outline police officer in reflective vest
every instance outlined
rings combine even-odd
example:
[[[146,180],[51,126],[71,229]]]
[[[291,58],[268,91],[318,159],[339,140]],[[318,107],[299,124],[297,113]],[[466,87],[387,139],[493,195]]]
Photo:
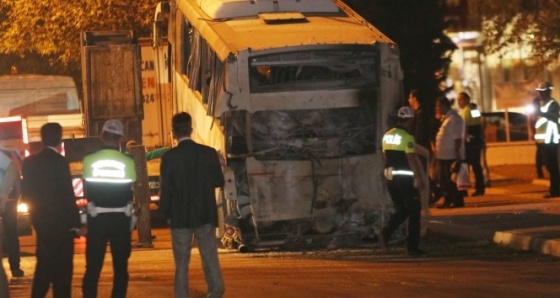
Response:
[[[408,218],[408,226],[407,251],[409,255],[414,256],[425,254],[425,252],[419,249],[421,205],[419,190],[423,190],[423,183],[419,173],[421,169],[415,151],[415,141],[413,136],[410,132],[413,124],[414,113],[410,107],[403,107],[398,110],[398,122],[395,128],[391,129],[383,135],[382,148],[385,159],[385,165],[384,174],[386,178],[386,184],[392,200],[395,210],[388,222],[379,234],[379,239],[380,243],[385,250],[388,250],[388,240],[394,231]]]
[[[541,105],[535,125],[535,141],[542,143],[544,162],[550,177],[550,184],[549,191],[545,196],[545,198],[554,198],[560,196],[560,176],[558,164],[558,144],[560,140],[559,125],[559,114],[560,110],[558,102],[551,97],[551,91],[553,88],[551,84],[547,82],[543,82],[538,84],[536,89],[538,98],[540,99]]]
[[[126,297],[128,281],[128,262],[131,252],[131,227],[133,192],[132,187],[136,177],[135,164],[131,157],[119,151],[120,140],[124,134],[124,126],[119,120],[111,119],[104,123],[101,134],[103,146],[100,150],[86,156],[83,162],[83,173],[85,192],[88,199],[87,218],[86,270],[82,285],[83,297],[97,297],[98,282],[104,259],[107,243],[110,242],[114,273],[112,293],[111,297]]]
[[[458,104],[461,109],[461,116],[465,123],[466,128],[465,145],[465,155],[467,163],[471,166],[475,177],[475,190],[472,194],[473,197],[482,196],[485,192],[485,188],[484,177],[481,164],[481,154],[484,142],[483,139],[481,118],[481,114],[474,104],[470,103],[470,96],[465,92],[460,92],[457,97]]]

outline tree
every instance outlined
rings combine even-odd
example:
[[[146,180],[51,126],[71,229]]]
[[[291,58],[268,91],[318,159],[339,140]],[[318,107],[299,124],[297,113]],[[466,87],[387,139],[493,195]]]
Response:
[[[133,30],[140,36],[149,36],[154,8],[158,0],[75,0],[70,5],[67,1],[53,0],[38,1],[34,0],[0,0],[0,54],[5,54],[10,59],[0,59],[0,74],[9,73],[10,65],[3,64],[16,63],[22,72],[71,74],[78,82],[80,77],[80,32],[102,30]],[[444,92],[439,88],[446,77],[452,51],[456,47],[444,33],[445,25],[443,18],[444,9],[442,0],[395,0],[345,0],[346,3],[397,43],[401,52],[401,62],[405,74],[404,81],[405,91],[420,87],[431,100]],[[430,113],[432,109],[428,106]]]
[[[432,107],[436,97],[443,94],[448,90],[442,90],[442,84],[446,79],[453,51],[456,47],[449,37],[445,35],[446,24],[444,20],[444,10],[443,1],[437,0],[426,0],[422,1],[412,0],[372,0],[368,1],[358,0],[344,0],[348,5],[397,43],[400,49],[401,65],[404,72],[404,87],[407,92],[413,89],[420,89],[427,100],[426,105],[426,113],[433,113]]]
[[[0,74],[9,72],[10,67],[3,65],[12,62],[25,72],[50,69],[50,73],[56,73],[79,74],[80,58],[80,32],[85,31],[110,30],[134,30],[138,36],[149,36],[153,12],[158,0],[79,0],[70,2],[57,0],[45,0],[41,1],[29,0],[0,0],[0,54],[5,55],[0,64]]]
[[[487,52],[492,53],[500,52],[527,46],[530,50],[529,60],[539,67],[557,63],[560,56],[560,0],[484,0],[479,2],[479,12],[483,20],[483,33],[485,37],[484,45]]]

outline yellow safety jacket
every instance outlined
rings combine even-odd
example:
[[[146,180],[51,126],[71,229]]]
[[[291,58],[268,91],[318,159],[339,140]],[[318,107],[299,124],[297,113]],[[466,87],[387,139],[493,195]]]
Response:
[[[390,174],[390,176],[402,175],[407,176],[412,176],[414,175],[411,169],[406,156],[407,153],[414,153],[415,151],[414,145],[415,141],[413,136],[403,128],[399,127],[395,127],[384,134],[382,142],[382,150],[385,156],[386,165],[386,169],[390,169],[391,173],[385,173],[386,177]]]
[[[96,207],[111,208],[117,208],[120,210],[133,200],[132,186],[137,178],[134,161],[131,157],[116,150],[107,148],[85,156],[83,163],[83,173],[85,192],[89,203],[94,203]]]
[[[547,144],[551,143],[558,144],[560,140],[560,135],[558,125],[559,125],[558,121],[552,121],[540,115],[535,123],[535,135],[534,137],[537,143],[543,143]],[[555,102],[555,100],[551,99],[544,105],[540,109],[542,113],[547,113],[549,108],[551,104]]]
[[[467,142],[476,141],[482,141],[482,129],[481,114],[479,110],[470,106],[472,105],[468,105],[463,108],[461,112],[461,116],[464,121],[466,129]]]
[[[481,125],[481,114],[479,110],[477,109],[473,109],[469,104],[462,109],[461,114],[461,115],[464,120],[466,126],[472,126]]]

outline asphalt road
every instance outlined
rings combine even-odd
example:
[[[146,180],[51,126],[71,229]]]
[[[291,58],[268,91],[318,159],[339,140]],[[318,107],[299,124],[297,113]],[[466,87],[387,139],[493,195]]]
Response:
[[[226,286],[226,297],[402,297],[560,297],[560,258],[536,253],[516,250],[499,246],[490,241],[461,240],[428,233],[420,244],[428,253],[426,257],[413,258],[407,257],[403,246],[396,246],[387,254],[378,248],[364,249],[317,250],[298,252],[274,251],[262,251],[246,254],[221,250],[220,259]],[[157,217],[153,221],[154,248],[134,248],[129,263],[130,279],[128,297],[173,297],[173,262],[169,232]],[[536,203],[527,193],[544,191],[538,185],[534,190],[525,184],[514,184],[506,196],[490,195],[484,200],[470,198],[466,201],[471,207],[457,210],[432,210],[435,216],[460,216],[481,207],[503,208],[528,202]],[[22,267],[26,274],[24,278],[12,278],[10,286],[12,297],[29,297],[35,260],[34,236],[22,237]],[[190,272],[191,297],[205,297],[206,287],[197,250],[192,257]],[[85,268],[84,252],[85,246],[83,241],[77,241],[74,262],[73,297],[82,297],[80,287]],[[110,254],[107,254],[100,282],[99,298],[110,297],[112,274]],[[515,172],[530,176],[528,169],[506,168],[501,170],[507,173]],[[522,176],[518,182],[528,182]],[[133,243],[139,242],[135,233]],[[5,258],[3,267],[8,268]]]
[[[350,249],[327,251],[286,252],[282,251],[264,251],[247,254],[220,250],[220,259],[226,286],[226,297],[438,297],[559,297],[560,274],[557,269],[560,264],[559,258],[527,252],[521,252],[496,246],[489,242],[474,242],[436,237],[429,234],[423,241],[423,248],[429,251],[429,256],[418,258],[405,257],[403,247],[395,247],[389,254],[377,249]],[[153,249],[135,248],[129,262],[130,281],[128,297],[173,297],[173,263],[169,231],[165,228],[157,228],[152,231],[156,237]],[[26,274],[24,278],[12,278],[10,285],[12,297],[29,297],[33,271],[35,263],[33,237],[22,237],[22,267]],[[190,273],[191,297],[205,297],[206,288],[198,254],[195,249],[191,263]],[[81,297],[80,285],[85,268],[83,241],[77,241],[74,263],[73,297]],[[108,253],[100,281],[100,297],[110,297],[112,280],[111,257]],[[7,269],[7,259],[3,264]]]

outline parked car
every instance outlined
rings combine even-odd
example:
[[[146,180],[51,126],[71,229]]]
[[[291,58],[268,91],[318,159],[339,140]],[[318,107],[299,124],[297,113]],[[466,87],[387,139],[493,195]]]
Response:
[[[485,139],[487,143],[502,142],[529,141],[531,136],[530,129],[530,123],[526,114],[514,112],[487,112],[482,114]]]

